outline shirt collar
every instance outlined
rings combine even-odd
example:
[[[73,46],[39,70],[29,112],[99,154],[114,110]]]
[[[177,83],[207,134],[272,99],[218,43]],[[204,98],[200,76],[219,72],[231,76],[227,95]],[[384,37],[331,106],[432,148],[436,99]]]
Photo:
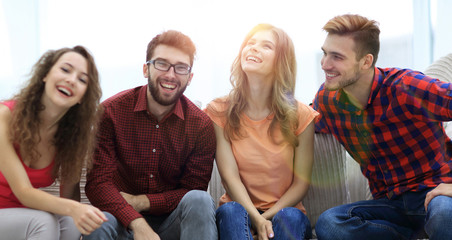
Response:
[[[147,99],[146,95],[147,89],[147,85],[143,85],[145,86],[142,86],[138,93],[138,97],[134,109],[135,112],[142,111],[148,111],[147,108]],[[180,97],[176,102],[175,106],[172,111],[171,111],[161,120],[163,121],[173,114],[180,118],[182,120],[184,120],[184,113]]]
[[[371,105],[373,100],[377,95],[381,86],[385,76],[384,75],[382,71],[381,72],[379,68],[375,67],[374,68],[374,75],[372,83],[371,89],[366,108]],[[336,101],[336,102],[342,109],[346,109],[349,111],[359,111],[360,109],[351,104],[346,94],[343,90],[344,89],[339,89],[334,93],[334,97]]]

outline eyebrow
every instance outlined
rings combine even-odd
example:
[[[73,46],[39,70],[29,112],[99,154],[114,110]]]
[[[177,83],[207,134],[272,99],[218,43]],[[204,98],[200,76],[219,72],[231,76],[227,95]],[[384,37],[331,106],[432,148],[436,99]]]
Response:
[[[274,46],[276,46],[276,44],[271,41],[265,40],[262,42],[267,43],[268,43]]]
[[[267,40],[264,40],[261,42],[271,44],[272,46],[276,46],[276,44],[271,41]],[[252,38],[248,40],[248,42],[252,41],[256,42],[259,41],[255,38]]]
[[[171,64],[167,59],[161,58],[157,57],[159,58],[155,58],[154,61],[157,60],[164,61]],[[183,64],[189,66],[190,66],[190,64],[183,62],[177,61],[179,62],[173,63],[177,65],[178,64]]]
[[[339,52],[331,51],[330,52],[326,51],[322,46],[321,49],[324,53],[332,54],[333,55],[337,55],[345,58],[346,56],[343,54]]]

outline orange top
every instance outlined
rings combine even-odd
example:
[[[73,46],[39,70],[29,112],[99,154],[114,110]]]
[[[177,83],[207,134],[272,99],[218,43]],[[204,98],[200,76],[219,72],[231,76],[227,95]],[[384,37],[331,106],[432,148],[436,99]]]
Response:
[[[289,143],[285,141],[279,128],[274,132],[273,136],[276,141],[273,141],[268,133],[269,126],[274,116],[273,112],[272,114],[262,120],[256,121],[251,120],[246,114],[241,114],[241,127],[246,136],[241,139],[231,140],[231,146],[238,168],[241,179],[254,205],[258,210],[265,211],[270,208],[279,200],[292,184],[294,175],[293,171],[294,159],[294,149]],[[299,125],[295,132],[296,136],[302,133],[313,119],[319,114],[312,108],[298,101],[298,113]],[[224,128],[226,120],[224,116],[219,116],[215,112],[222,112],[227,108],[227,104],[212,101],[205,110],[214,123],[220,127]],[[220,199],[220,205],[230,201],[232,201],[226,192]],[[304,206],[301,202],[294,206],[306,213]]]

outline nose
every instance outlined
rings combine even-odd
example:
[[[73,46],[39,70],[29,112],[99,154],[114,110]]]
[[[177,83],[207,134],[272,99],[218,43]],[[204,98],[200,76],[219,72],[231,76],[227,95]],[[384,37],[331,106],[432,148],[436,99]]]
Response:
[[[77,74],[73,73],[75,74],[71,74],[66,78],[66,82],[70,84],[70,85],[74,85],[77,80],[78,77]]]
[[[321,66],[323,70],[324,68],[324,70],[328,68],[329,68],[329,61],[327,57],[328,56],[323,56],[321,59]]]
[[[175,66],[169,66],[171,67],[167,70],[169,71],[166,71],[164,75],[171,78],[175,78],[176,76],[175,70]]]

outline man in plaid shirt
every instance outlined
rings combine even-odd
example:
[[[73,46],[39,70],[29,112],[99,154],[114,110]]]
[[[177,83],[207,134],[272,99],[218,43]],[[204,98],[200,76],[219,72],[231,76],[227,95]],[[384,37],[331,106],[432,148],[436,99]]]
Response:
[[[323,28],[328,34],[322,48],[324,54],[321,63],[325,76],[325,81],[316,94],[313,107],[322,115],[316,123],[316,132],[333,134],[360,165],[362,172],[367,178],[374,199],[335,207],[324,212],[316,223],[316,232],[319,239],[409,239],[425,231],[431,239],[452,239],[452,195],[450,190],[452,181],[452,142],[445,133],[442,122],[452,120],[452,85],[427,76],[419,72],[405,69],[375,67],[379,49],[379,28],[376,22],[358,15],[347,14],[332,18]]]
[[[177,31],[170,30],[162,33],[153,38],[147,48],[146,61],[143,65],[143,76],[148,79],[148,84],[121,92],[103,102],[104,112],[99,126],[98,139],[93,166],[87,177],[86,194],[92,204],[104,211],[108,219],[102,226],[84,239],[106,240],[111,239],[160,240],[169,239],[194,239],[217,240],[214,201],[206,191],[211,176],[216,145],[216,140],[212,122],[208,116],[187,98],[182,94],[193,78],[192,68],[195,51],[194,43],[185,35]]]

